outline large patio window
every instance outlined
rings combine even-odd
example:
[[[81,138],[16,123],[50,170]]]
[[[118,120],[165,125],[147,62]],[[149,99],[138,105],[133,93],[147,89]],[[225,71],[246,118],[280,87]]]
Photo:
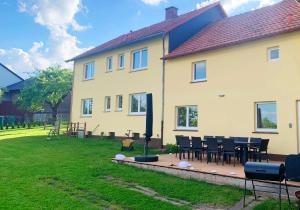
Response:
[[[94,79],[94,70],[95,64],[96,63],[93,62],[85,64],[84,73],[84,78],[85,80],[89,80]]]
[[[135,71],[141,70],[147,68],[148,64],[148,49],[146,48],[143,49],[134,51],[132,54],[132,70]]]
[[[181,106],[176,108],[176,129],[193,130],[197,130],[198,126],[198,113],[197,106]]]
[[[256,131],[267,132],[272,132],[277,131],[277,107],[276,102],[264,102],[260,103],[256,103]]]
[[[139,94],[134,94],[130,95],[130,114],[133,115],[142,115],[146,113],[146,93],[137,93]]]
[[[92,99],[83,99],[82,102],[82,115],[85,116],[90,116],[92,115],[92,111],[93,101]]]

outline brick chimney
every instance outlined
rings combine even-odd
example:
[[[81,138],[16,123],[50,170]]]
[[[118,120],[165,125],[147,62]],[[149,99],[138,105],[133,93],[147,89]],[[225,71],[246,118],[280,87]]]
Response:
[[[165,14],[165,20],[168,20],[178,17],[178,13],[176,12],[178,12],[178,8],[177,8],[173,6],[166,8],[165,11],[166,9]]]

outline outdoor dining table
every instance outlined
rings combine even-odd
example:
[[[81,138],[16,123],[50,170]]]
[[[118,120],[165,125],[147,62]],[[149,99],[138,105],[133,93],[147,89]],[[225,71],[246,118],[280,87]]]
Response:
[[[240,162],[243,166],[248,161],[249,157],[249,148],[254,146],[258,146],[259,144],[255,142],[250,142],[235,140],[234,142],[236,147],[239,147],[241,151],[240,158]],[[219,146],[220,146],[224,143],[222,142],[227,140],[219,139],[217,140]],[[205,145],[207,142],[207,140],[202,140],[202,141]]]
[[[252,146],[258,146],[259,144],[255,142],[248,142],[236,140],[234,142],[237,148],[238,147],[239,147],[241,151],[240,160],[240,162],[243,166],[248,161],[249,157],[249,148]]]

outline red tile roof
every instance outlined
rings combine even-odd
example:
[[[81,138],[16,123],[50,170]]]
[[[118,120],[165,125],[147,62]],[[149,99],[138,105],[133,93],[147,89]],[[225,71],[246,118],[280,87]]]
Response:
[[[74,60],[105,51],[113,49],[117,47],[132,43],[133,42],[150,37],[164,33],[168,33],[168,32],[186,22],[208,10],[214,7],[220,7],[221,11],[223,11],[223,9],[219,2],[217,2],[202,8],[193,11],[179,16],[176,18],[168,20],[143,28],[142,29],[125,34],[118,37],[105,43],[85,52],[82,54],[77,56],[70,60]],[[224,11],[224,16],[228,16],[225,13]]]
[[[284,0],[281,2],[276,4],[235,16],[226,18],[216,22],[208,26],[165,57],[168,59],[186,55],[215,49],[240,44],[246,42],[268,37],[298,30],[300,30],[300,4],[295,0]]]

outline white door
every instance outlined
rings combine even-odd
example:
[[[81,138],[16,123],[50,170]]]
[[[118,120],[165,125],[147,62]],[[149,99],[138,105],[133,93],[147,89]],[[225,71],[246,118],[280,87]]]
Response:
[[[297,115],[298,119],[298,153],[300,153],[300,101],[297,101],[297,111],[298,115],[297,113],[298,117]]]

